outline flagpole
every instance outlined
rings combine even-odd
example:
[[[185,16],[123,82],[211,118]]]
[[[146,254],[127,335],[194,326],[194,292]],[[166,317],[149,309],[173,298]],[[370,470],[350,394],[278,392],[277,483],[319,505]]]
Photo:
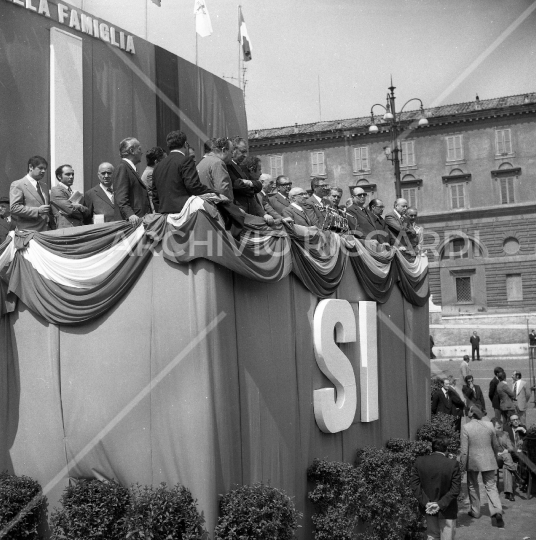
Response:
[[[198,66],[198,34],[196,29],[195,35],[196,39],[195,44],[195,57],[196,61],[195,62],[196,66]]]
[[[238,87],[241,88],[241,53],[240,48],[241,50],[240,31],[240,11],[241,7],[239,4],[237,9],[238,11],[238,42],[239,46],[238,47]]]

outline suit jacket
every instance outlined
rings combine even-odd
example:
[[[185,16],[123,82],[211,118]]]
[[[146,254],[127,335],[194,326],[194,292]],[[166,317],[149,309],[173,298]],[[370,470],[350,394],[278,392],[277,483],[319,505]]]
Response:
[[[10,189],[10,204],[11,216],[18,230],[28,230],[42,232],[50,229],[53,222],[51,213],[43,216],[38,213],[38,208],[44,204],[50,204],[50,197],[48,187],[40,182],[41,189],[44,198],[44,202],[40,197],[28,178],[26,177],[12,182]]]
[[[179,213],[183,208],[187,200],[194,195],[201,195],[214,192],[216,191],[202,184],[199,178],[194,159],[190,156],[186,156],[181,152],[176,152],[172,151],[166,158],[157,164],[153,172],[153,181],[154,185],[153,200],[157,211],[161,213]]]
[[[499,409],[500,407],[500,400],[499,396],[497,392],[497,386],[499,382],[499,381],[495,375],[494,378],[490,381],[489,388],[488,396],[491,402],[494,409]]]
[[[507,381],[500,381],[497,386],[496,392],[499,395],[500,405],[499,407],[501,411],[515,410],[515,407],[513,401],[515,397],[512,390],[508,386]]]
[[[4,218],[0,218],[0,244],[2,244],[5,240],[10,231],[15,230],[16,226],[14,220],[12,220],[9,222]]]
[[[84,201],[88,209],[88,214],[85,222],[91,223],[93,216],[97,214],[104,215],[104,220],[106,223],[115,221],[115,205],[111,201],[100,184],[85,192]]]
[[[300,210],[291,204],[283,210],[283,217],[289,217],[294,220],[295,224],[309,227],[316,225],[311,219],[305,210]]]
[[[74,227],[83,225],[84,219],[88,217],[89,213],[87,209],[78,210],[69,199],[71,196],[67,188],[59,184],[52,187],[50,194],[52,211],[54,216],[56,228],[58,229]],[[85,207],[85,202],[81,200],[81,204]]]
[[[443,519],[456,519],[458,510],[457,499],[461,489],[461,474],[458,462],[454,459],[450,459],[440,452],[435,452],[429,455],[416,457],[410,479],[410,484],[414,494],[418,501],[421,513],[425,514],[425,507],[428,502],[433,501],[438,503],[439,507],[438,516]]]
[[[115,203],[115,218],[117,221],[124,220],[128,220],[133,214],[141,218],[150,212],[150,204],[146,185],[136,171],[123,159],[115,169],[112,177]]]
[[[499,448],[493,424],[490,422],[474,418],[461,427],[461,443],[460,464],[468,470],[475,471],[489,471],[497,469],[496,455],[499,450]]]
[[[272,217],[272,218],[281,220],[282,218],[281,214],[276,211],[271,205],[269,201],[269,196],[267,195],[261,190],[257,195],[258,202],[264,210],[264,212]]]
[[[517,400],[516,405],[517,409],[521,411],[525,411],[530,400],[531,395],[531,391],[526,381],[519,379],[517,382],[515,397]]]
[[[486,415],[485,402],[481,388],[477,385],[473,385],[473,390],[467,385],[462,386],[462,391],[466,399],[466,414],[468,411],[470,406],[474,405],[478,406],[483,413]]]
[[[463,402],[458,395],[457,392],[449,388],[448,393],[449,399],[446,398],[442,389],[439,389],[435,391],[432,397],[432,414],[440,413],[449,414],[453,416],[460,416],[459,414],[460,408],[463,416],[463,410],[465,406]]]
[[[232,182],[235,203],[246,211],[246,213],[262,217],[264,216],[264,211],[254,195],[262,190],[262,183],[258,180],[251,180],[253,187],[245,186],[242,179],[248,179],[248,175],[246,173],[238,164],[232,161],[227,164],[227,169]]]
[[[323,207],[330,207],[330,201],[326,199],[322,199],[320,202],[312,195],[304,202],[303,207],[305,211],[309,217],[311,222],[318,226],[320,229],[323,225],[325,220],[325,215],[322,211]]]
[[[373,212],[369,211],[370,216],[372,220],[373,225],[377,232],[371,237],[380,243],[388,243],[393,246],[394,242],[394,239],[384,218],[380,216],[376,216]]]
[[[352,204],[347,210],[347,215],[351,216],[351,233],[359,238],[364,240],[376,239],[376,229],[372,215],[366,208],[362,210],[357,204]]]
[[[274,209],[277,212],[282,215],[284,209],[290,205],[290,200],[282,195],[278,192],[268,195],[268,199],[270,204]]]
[[[481,337],[477,336],[476,337],[472,335],[470,338],[470,343],[472,344],[473,348],[479,348],[480,338]]]
[[[409,250],[413,251],[411,239],[416,233],[408,228],[408,224],[400,219],[393,210],[385,215],[385,220],[391,232],[395,239],[394,245],[406,247]]]
[[[197,166],[198,175],[202,184],[227,197],[230,201],[234,201],[234,193],[230,176],[226,165],[223,160],[211,153],[204,156]]]

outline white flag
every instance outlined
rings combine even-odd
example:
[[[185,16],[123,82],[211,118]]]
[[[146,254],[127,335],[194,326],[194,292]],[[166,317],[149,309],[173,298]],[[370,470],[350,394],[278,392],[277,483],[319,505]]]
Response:
[[[211,35],[213,31],[209,14],[206,5],[205,0],[195,0],[194,10],[194,14],[196,19],[196,32],[202,37],[206,37]]]
[[[252,48],[250,39],[247,30],[244,18],[242,12],[240,5],[239,7],[239,18],[238,25],[239,27],[238,40],[242,47],[243,53],[243,58],[244,62],[252,60]]]

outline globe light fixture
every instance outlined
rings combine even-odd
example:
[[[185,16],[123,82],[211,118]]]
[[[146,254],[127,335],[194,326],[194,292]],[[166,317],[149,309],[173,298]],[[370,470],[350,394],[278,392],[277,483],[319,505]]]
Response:
[[[372,134],[378,133],[379,129],[375,124],[373,124],[369,126],[369,133],[374,133]]]

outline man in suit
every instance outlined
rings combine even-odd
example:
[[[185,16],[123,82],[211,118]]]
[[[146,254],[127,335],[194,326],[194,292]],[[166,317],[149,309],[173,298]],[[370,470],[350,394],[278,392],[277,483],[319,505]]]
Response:
[[[320,177],[314,177],[311,181],[311,187],[312,193],[310,197],[303,202],[303,206],[311,221],[318,223],[318,227],[322,227],[325,218],[323,211],[324,208],[330,206],[329,200],[325,198],[328,192],[329,188],[326,180]]]
[[[513,393],[515,397],[515,401],[514,401],[516,413],[521,423],[526,425],[526,412],[531,396],[531,390],[526,381],[522,380],[522,375],[520,371],[514,371],[514,376]]]
[[[373,199],[369,204],[369,213],[372,219],[372,222],[376,232],[372,238],[377,240],[380,245],[387,247],[393,244],[394,240],[382,215],[384,210],[384,204],[382,200],[378,199]]]
[[[9,204],[9,197],[0,197],[0,245],[4,242],[8,235],[10,231],[15,230],[15,224],[10,215]]]
[[[305,202],[307,199],[307,192],[303,189],[298,187],[290,190],[289,195],[290,205],[283,210],[283,216],[291,218],[295,224],[309,227],[314,226],[318,226],[318,222],[313,221],[310,215],[305,210]]]
[[[282,215],[284,209],[290,205],[289,194],[292,187],[292,183],[287,176],[281,175],[276,178],[276,192],[269,195],[269,201],[271,205],[275,211]]]
[[[42,181],[46,173],[48,166],[46,159],[40,156],[32,156],[28,162],[28,173],[24,178],[12,182],[10,189],[10,206],[11,216],[15,223],[17,230],[28,230],[41,232],[51,229],[52,219],[50,208],[50,202],[49,189]]]
[[[342,192],[343,194],[342,188],[336,187],[334,187],[329,189],[329,193],[327,197],[329,204],[332,208],[336,210],[340,210],[340,202],[342,198]]]
[[[119,150],[122,159],[115,169],[112,180],[115,202],[115,220],[128,220],[132,226],[136,227],[140,224],[142,219],[150,210],[150,205],[147,188],[137,171],[136,166],[141,160],[143,153],[141,145],[137,138],[129,137],[121,141]]]
[[[475,361],[475,351],[477,355],[477,360],[480,361],[479,346],[480,342],[480,338],[477,333],[475,330],[470,338],[470,342],[472,347],[472,360]]]
[[[462,391],[466,399],[466,407],[465,409],[467,413],[471,405],[476,405],[486,416],[485,402],[482,391],[480,386],[474,384],[474,379],[472,374],[470,374],[465,377],[465,383],[462,388]]]
[[[86,221],[94,220],[94,215],[103,215],[106,223],[115,221],[115,206],[112,180],[114,169],[113,165],[104,161],[99,165],[97,174],[100,183],[86,192],[84,196],[84,201],[88,209],[88,216]]]
[[[501,420],[500,398],[497,390],[497,386],[499,382],[498,374],[503,371],[504,371],[502,367],[494,367],[494,378],[490,381],[488,395],[493,407],[496,419]]]
[[[187,137],[182,131],[171,131],[166,138],[166,143],[170,151],[168,156],[164,160],[157,164],[153,172],[154,191],[153,200],[160,213],[180,213],[188,199],[193,195],[202,196],[215,193],[215,190],[202,184],[199,178],[194,159],[189,154],[185,145]]]
[[[496,484],[496,474],[497,466],[496,455],[500,452],[494,428],[491,422],[483,421],[483,412],[474,404],[469,410],[470,421],[463,426],[461,432],[461,443],[460,464],[467,472],[467,479],[471,509],[468,516],[478,519],[480,515],[480,496],[478,480],[478,474],[481,473],[487,496],[490,516],[496,519],[497,526],[504,527],[502,516],[502,507]]]
[[[418,212],[415,207],[408,208],[406,213],[408,221],[408,230],[412,231],[413,234],[411,235],[410,240],[413,248],[416,253],[421,253],[424,239],[424,229],[415,222],[418,216]]]
[[[449,459],[446,454],[448,446],[448,439],[442,435],[433,439],[432,444],[432,454],[417,457],[413,466],[410,481],[411,488],[419,504],[420,511],[426,518],[428,539],[454,540],[455,536],[457,514],[458,510],[457,499],[461,489],[461,474],[458,462],[454,459]]]
[[[74,171],[71,165],[66,164],[58,167],[55,172],[57,184],[52,187],[50,195],[52,211],[54,216],[56,229],[75,227],[83,225],[84,219],[89,217],[89,209],[83,204],[71,202],[72,190],[72,185],[74,181]]]
[[[205,143],[205,154],[197,166],[197,170],[201,183],[207,187],[227,197],[230,201],[234,201],[234,192],[232,182],[227,167],[232,158],[233,145],[229,139],[225,138],[214,138]],[[252,186],[251,180],[240,180],[241,182],[246,183]]]
[[[456,430],[460,432],[461,422],[460,409],[463,416],[464,404],[456,391],[451,388],[449,379],[445,377],[442,382],[442,388],[435,391],[432,397],[432,404],[431,408],[432,414],[442,413],[451,415],[456,418]]]
[[[400,250],[414,253],[412,246],[412,239],[415,235],[415,233],[409,226],[409,221],[406,215],[408,204],[406,200],[402,198],[399,198],[395,201],[393,210],[385,215],[385,220],[389,228],[395,239],[395,244]]]
[[[234,202],[244,210],[247,214],[260,216],[262,211],[255,195],[261,191],[262,185],[259,180],[253,180],[249,179],[249,183],[244,181],[248,179],[247,173],[242,169],[242,165],[248,154],[248,149],[247,142],[241,137],[235,137],[232,139],[233,147],[232,159],[227,164],[227,168],[232,182],[234,194]]]
[[[373,218],[366,207],[367,194],[361,187],[354,187],[351,191],[353,200],[353,204],[347,209],[347,216],[349,216],[350,233],[362,240],[376,240],[376,229],[373,222]]]

